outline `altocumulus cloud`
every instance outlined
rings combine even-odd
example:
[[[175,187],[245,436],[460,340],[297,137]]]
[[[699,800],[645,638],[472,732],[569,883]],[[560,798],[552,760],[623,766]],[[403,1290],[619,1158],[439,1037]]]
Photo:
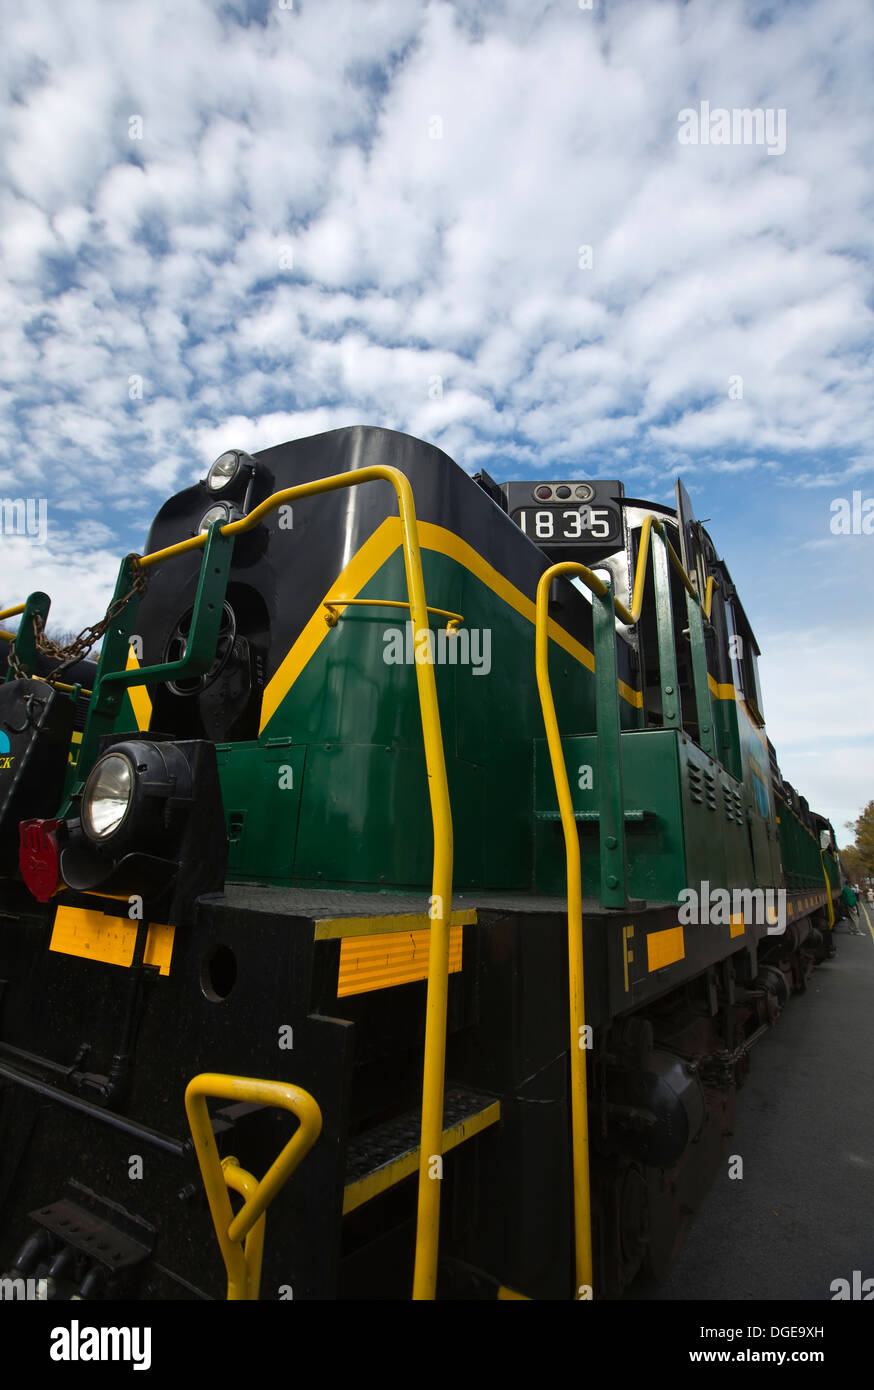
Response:
[[[681,469],[721,527],[717,537],[730,560],[738,490],[755,484],[796,496],[793,479],[830,477],[837,492],[870,477],[872,421],[869,91],[874,15],[867,0],[752,5],[735,0],[595,0],[591,12],[570,0],[294,0],[294,5],[152,1],[132,7],[71,0],[62,6],[6,7],[0,74],[9,97],[0,110],[6,177],[0,196],[0,494],[48,497],[49,544],[29,554],[29,585],[49,588],[65,626],[94,619],[108,596],[118,553],[141,546],[150,516],[167,493],[190,482],[226,444],[252,448],[358,420],[408,430],[439,444],[469,469],[484,465],[498,477],[544,469],[625,477],[636,491],[664,493],[668,476]],[[785,109],[787,150],[771,158],[764,147],[681,145],[677,114],[705,99],[714,107]],[[805,487],[806,508],[792,512],[800,543],[817,541],[822,495]],[[0,595],[19,595],[22,547],[0,544]],[[73,556],[86,577],[80,590],[58,581]],[[96,534],[83,524],[98,517],[110,530]]]

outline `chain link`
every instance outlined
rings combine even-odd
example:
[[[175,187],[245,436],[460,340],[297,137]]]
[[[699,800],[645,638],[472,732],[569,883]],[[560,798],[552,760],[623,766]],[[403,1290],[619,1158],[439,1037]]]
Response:
[[[140,565],[140,556],[132,554],[125,557],[130,563],[133,577],[131,587],[126,594],[110,603],[103,618],[97,623],[82,630],[69,645],[62,646],[46,636],[42,618],[34,613],[32,620],[36,650],[43,655],[60,663],[50,671],[49,679],[56,677],[65,669],[86,657],[93,647],[105,634],[108,628],[135,595],[144,595],[147,591],[149,579],[148,573]],[[8,655],[9,666],[16,678],[29,678],[29,674],[21,665],[16,655],[14,640],[10,645]]]

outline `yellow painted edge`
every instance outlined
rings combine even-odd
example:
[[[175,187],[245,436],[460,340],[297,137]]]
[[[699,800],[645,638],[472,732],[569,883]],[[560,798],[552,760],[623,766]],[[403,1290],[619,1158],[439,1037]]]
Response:
[[[354,598],[401,544],[402,532],[399,517],[389,517],[384,520],[331,585],[296,641],[267,684],[263,695],[259,732],[264,730],[306,665],[332,630],[325,621],[324,602],[329,599],[340,599],[332,605],[338,613],[344,611],[343,598]],[[423,548],[447,555],[468,570],[503,601],[534,625],[536,618],[535,604],[465,542],[451,532],[435,524],[419,521],[417,525],[420,544]],[[594,671],[594,655],[550,619],[548,629],[550,638],[590,671]],[[643,708],[643,693],[618,680],[619,695],[635,708]]]
[[[427,913],[409,913],[392,916],[372,917],[355,917],[318,919],[315,924],[314,940],[329,940],[342,938],[429,929],[431,920]],[[475,909],[457,909],[450,914],[450,926],[463,926],[477,924],[477,914]]]
[[[711,694],[721,700],[734,701],[746,716],[753,731],[766,751],[767,749],[767,738],[764,732],[764,726],[759,724],[750,712],[746,702],[738,693],[733,683],[717,683],[708,671],[708,683]]]
[[[629,959],[633,959],[628,948],[628,940],[629,936],[633,935],[633,926],[626,926],[622,928],[622,952],[623,956],[624,988],[627,993],[629,989],[629,978],[628,969]]]
[[[866,904],[861,903],[865,915],[872,941],[874,941],[874,926]]]
[[[302,671],[331,630],[325,620],[324,601],[317,605],[310,619],[266,686],[263,694],[259,732],[263,731]],[[402,530],[399,518],[387,518],[356,553],[326,592],[324,599],[356,596],[401,544]],[[333,605],[339,614],[345,610],[341,602]]]
[[[419,1145],[415,1149],[384,1165],[366,1176],[347,1185],[344,1190],[343,1211],[345,1215],[416,1172],[419,1164]],[[483,1110],[444,1130],[442,1148],[443,1155],[500,1120],[501,1112],[500,1101],[495,1101]]]
[[[618,680],[617,684],[620,695],[629,703],[639,709],[643,709],[643,693],[628,686],[625,682]]]
[[[152,711],[152,703],[144,684],[127,687],[127,692],[139,730],[144,731],[149,729]],[[132,648],[129,648],[125,670],[137,670],[141,666]]]
[[[729,923],[730,927],[730,939],[745,934],[745,926],[743,913],[731,915]]]
[[[517,1291],[502,1285],[498,1289],[496,1296],[497,1301],[508,1301],[512,1300],[527,1301],[531,1301],[529,1297]]]
[[[708,683],[711,693],[717,698],[725,700],[737,700],[736,690],[733,683],[717,683],[711,674],[708,672]]]
[[[433,523],[418,522],[420,542],[424,548],[446,555],[464,567],[509,606],[532,624],[536,625],[536,605],[475,551],[469,544],[453,533]],[[550,618],[548,628],[550,637],[590,671],[594,671],[594,657],[592,652],[574,639]]]
[[[159,967],[159,973],[163,975],[169,975],[175,936],[175,927],[166,924],[150,923],[144,955],[144,964]]]
[[[465,568],[508,605],[536,626],[536,605],[475,551],[469,544],[453,533],[432,523],[419,522],[420,543],[426,548],[447,555]],[[551,619],[548,623],[549,637],[593,673],[595,666],[593,653],[573,638]],[[635,690],[620,679],[617,684],[621,696],[636,708],[643,708],[643,693]]]
[[[95,909],[85,909],[62,905],[57,907],[49,950],[59,953],[129,968],[133,957],[138,926],[137,922],[105,914]],[[143,963],[158,966],[160,975],[169,975],[176,928],[163,924],[152,923],[149,927]]]
[[[656,971],[685,958],[685,948],[683,926],[679,926],[647,934],[648,972]]]

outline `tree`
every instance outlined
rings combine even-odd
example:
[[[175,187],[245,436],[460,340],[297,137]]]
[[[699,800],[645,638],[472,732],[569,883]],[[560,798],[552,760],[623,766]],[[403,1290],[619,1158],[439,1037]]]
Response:
[[[840,850],[840,855],[845,871],[852,882],[858,882],[866,876],[866,870],[862,860],[854,846],[850,846]]]
[[[854,854],[858,861],[860,872],[855,876],[874,876],[874,799],[866,805],[856,822],[847,823],[849,828],[853,830],[855,835],[855,844],[848,853]]]

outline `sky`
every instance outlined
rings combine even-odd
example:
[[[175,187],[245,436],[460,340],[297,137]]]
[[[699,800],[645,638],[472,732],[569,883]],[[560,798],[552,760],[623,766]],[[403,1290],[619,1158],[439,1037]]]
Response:
[[[874,488],[874,398],[872,268],[874,6],[860,0],[306,0],[141,0],[135,6],[72,0],[31,7],[0,0],[0,443],[0,498],[34,498],[32,538],[1,518],[0,599],[9,604],[36,587],[51,593],[56,624],[74,631],[103,615],[123,553],[142,549],[150,520],[167,496],[196,480],[227,446],[255,450],[350,423],[401,429],[440,446],[470,473],[484,467],[497,478],[622,477],[630,494],[669,503],[679,475],[731,572],[759,642],[765,714],[783,773],[840,831],[874,795],[874,538],[859,523]],[[832,531],[842,498],[852,513],[849,534]]]

